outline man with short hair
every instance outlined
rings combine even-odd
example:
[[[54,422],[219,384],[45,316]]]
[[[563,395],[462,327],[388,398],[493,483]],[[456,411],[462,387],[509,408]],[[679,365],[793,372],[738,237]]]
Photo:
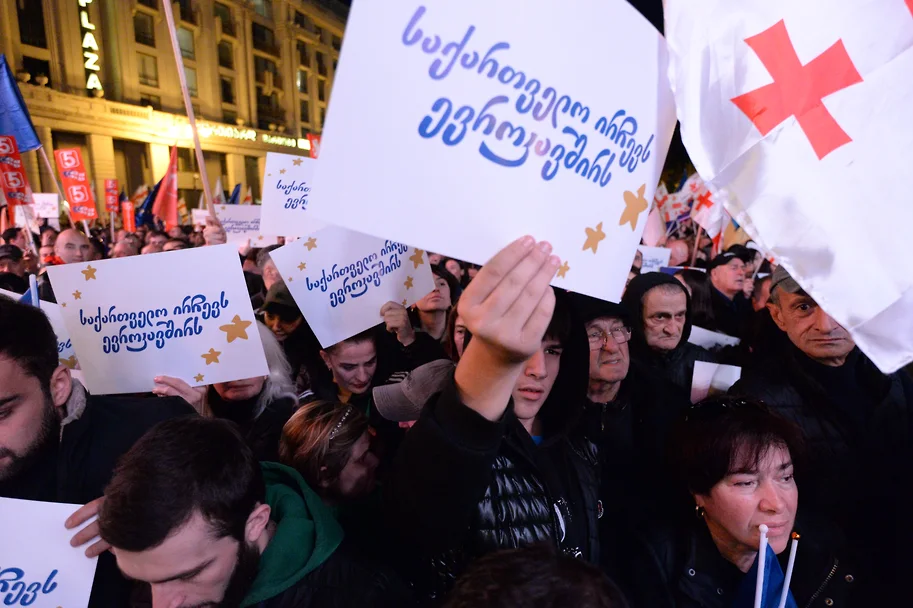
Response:
[[[113,247],[111,255],[112,258],[118,258],[129,257],[139,255],[139,253],[135,247],[132,239],[121,239]]]
[[[23,262],[23,252],[18,246],[11,244],[0,245],[0,273],[11,273],[23,278],[25,277],[25,268]]]
[[[711,302],[717,327],[720,331],[730,336],[741,338],[745,324],[748,320],[752,311],[750,303],[744,295],[743,290],[745,279],[746,255],[742,249],[721,253],[709,262],[708,269],[712,283],[711,296]]]
[[[155,243],[151,243],[144,246],[141,250],[141,255],[146,255],[158,253],[162,252],[162,248]]]
[[[167,242],[169,238],[167,234],[159,230],[151,230],[145,237],[145,245],[149,246],[150,245],[154,247],[157,252],[162,251],[165,243]]]
[[[174,238],[168,240],[163,246],[162,250],[166,252],[170,251],[181,250],[189,248],[189,244],[183,239],[178,239]]]
[[[233,424],[225,420],[187,417],[160,423],[136,443],[121,460],[107,489],[98,520],[102,538],[111,546],[121,572],[133,579],[151,584],[152,606],[260,606],[266,608],[315,608],[353,606],[400,606],[408,604],[408,593],[385,576],[348,557],[342,530],[329,509],[295,470],[276,463],[259,463]]]
[[[63,231],[59,234],[55,242],[54,249],[55,254],[64,264],[85,262],[90,260],[91,252],[91,246],[86,236],[77,230],[71,228]]]
[[[628,310],[632,319],[632,337],[628,344],[633,360],[641,366],[647,375],[664,378],[681,389],[683,398],[690,395],[695,361],[715,362],[716,358],[712,353],[688,341],[692,328],[690,295],[682,284],[672,276],[662,273],[652,272],[635,277],[629,284],[622,299],[622,303]]]

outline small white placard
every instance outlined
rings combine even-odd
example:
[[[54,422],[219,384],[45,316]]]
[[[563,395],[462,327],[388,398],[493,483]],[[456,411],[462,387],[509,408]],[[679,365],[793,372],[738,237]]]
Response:
[[[318,220],[309,210],[316,160],[300,156],[269,152],[266,159],[265,173],[263,179],[262,213],[260,229],[266,234],[284,236],[309,234],[325,226],[325,222]]]
[[[696,403],[708,397],[727,392],[739,379],[741,374],[741,367],[698,361],[694,365],[691,395],[691,402]]]
[[[727,346],[737,346],[740,342],[739,338],[733,337],[726,334],[705,329],[697,326],[693,326],[688,341],[693,344],[711,350]]]
[[[641,273],[654,272],[659,272],[661,268],[668,266],[671,254],[671,250],[667,248],[642,246],[637,247],[642,252],[643,261],[641,269]]]
[[[36,215],[39,218],[59,218],[59,196],[55,193],[32,193]]]
[[[278,243],[276,236],[267,236],[261,233],[260,229],[262,208],[258,205],[217,205],[215,208],[217,217],[226,233],[227,243],[240,243],[249,240],[252,247],[263,247]],[[205,209],[194,209],[191,211],[194,225],[205,226],[209,212]]]

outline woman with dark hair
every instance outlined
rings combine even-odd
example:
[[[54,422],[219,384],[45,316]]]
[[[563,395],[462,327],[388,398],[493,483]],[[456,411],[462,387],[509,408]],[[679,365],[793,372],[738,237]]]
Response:
[[[785,573],[790,539],[801,537],[790,589],[799,607],[851,606],[850,598],[856,586],[855,573],[838,554],[836,534],[813,520],[796,522],[799,494],[795,470],[801,471],[802,441],[800,431],[790,422],[777,416],[760,404],[726,396],[703,401],[689,408],[670,434],[668,459],[684,498],[677,526],[651,526],[634,551],[629,578],[635,606],[654,608],[695,608],[732,606],[743,585],[749,585],[753,595],[755,576],[745,577],[758,558],[761,525],[767,525],[769,545]]]
[[[438,265],[432,265],[435,286],[433,290],[415,303],[410,316],[414,328],[425,333],[442,344],[446,344],[447,338],[446,330],[449,315],[455,308],[462,290],[458,281],[453,275],[442,266]]]
[[[683,283],[690,293],[693,325],[712,331],[717,331],[717,325],[715,320],[711,298],[712,285],[710,279],[709,273],[692,269],[684,269],[676,273],[675,277]]]
[[[468,283],[468,276],[466,270],[466,265],[462,262],[453,258],[445,258],[441,264],[458,282],[461,288],[465,288]]]

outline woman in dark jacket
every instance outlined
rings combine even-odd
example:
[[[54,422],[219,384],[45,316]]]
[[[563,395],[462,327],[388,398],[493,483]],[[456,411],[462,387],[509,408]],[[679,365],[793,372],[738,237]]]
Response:
[[[528,360],[515,384],[510,405],[498,421],[488,420],[462,402],[452,380],[424,409],[418,421],[406,435],[385,488],[385,510],[393,531],[402,542],[402,560],[419,593],[427,598],[441,598],[475,558],[495,551],[546,542],[565,553],[598,563],[599,469],[595,445],[584,436],[581,424],[588,377],[588,349],[582,325],[574,322],[565,294],[556,294],[557,305],[538,353]]]
[[[801,454],[801,435],[796,427],[757,403],[726,397],[702,401],[689,409],[670,436],[669,460],[689,498],[677,526],[650,526],[634,550],[627,579],[636,608],[731,608],[737,598],[753,597],[757,570],[748,575],[757,560],[761,523],[769,526],[769,546],[776,555],[782,570],[786,572],[790,537],[800,537],[790,591],[799,607],[843,607],[864,604],[854,603],[857,571],[847,564],[834,530],[824,531],[821,523],[808,514],[797,522],[798,492],[794,469]]]

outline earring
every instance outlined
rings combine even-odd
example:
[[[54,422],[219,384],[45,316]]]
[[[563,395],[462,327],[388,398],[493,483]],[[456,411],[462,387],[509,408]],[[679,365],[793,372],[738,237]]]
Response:
[[[705,508],[699,505],[695,505],[695,516],[699,519],[703,519],[705,514]]]

